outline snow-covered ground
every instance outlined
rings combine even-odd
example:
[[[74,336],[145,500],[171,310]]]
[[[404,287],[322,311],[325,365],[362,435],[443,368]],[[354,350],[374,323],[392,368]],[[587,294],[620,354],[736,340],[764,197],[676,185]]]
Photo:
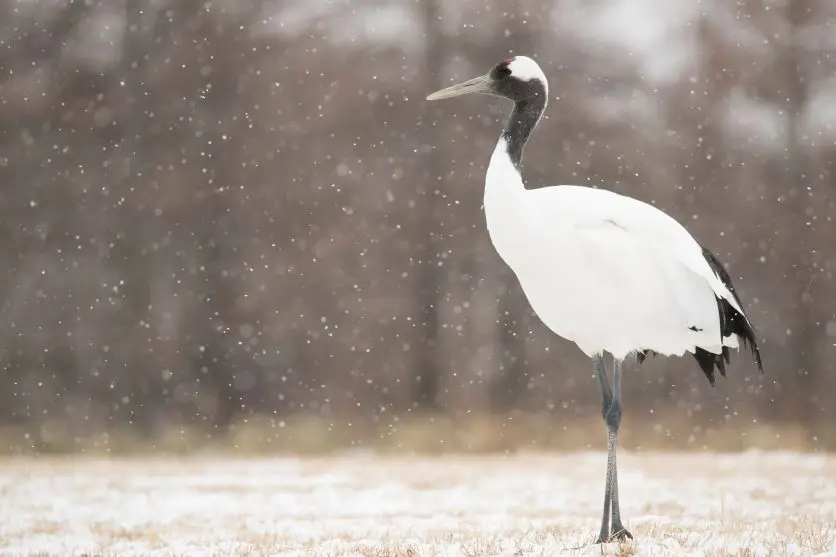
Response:
[[[355,555],[366,556],[601,555],[602,547],[588,545],[596,534],[602,502],[605,455],[599,452],[552,455],[515,455],[504,457],[386,457],[360,455],[326,458],[225,459],[221,458],[84,460],[14,459],[0,461],[0,554],[105,555]],[[604,554],[663,556],[836,555],[836,457],[785,453],[705,454],[626,453],[619,453],[622,510],[636,541],[603,547]]]

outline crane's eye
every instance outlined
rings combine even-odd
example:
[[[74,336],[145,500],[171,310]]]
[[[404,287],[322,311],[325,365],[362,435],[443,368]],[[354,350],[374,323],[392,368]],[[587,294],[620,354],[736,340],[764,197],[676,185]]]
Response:
[[[506,77],[512,74],[510,68],[506,65],[499,68],[499,73],[500,77]]]

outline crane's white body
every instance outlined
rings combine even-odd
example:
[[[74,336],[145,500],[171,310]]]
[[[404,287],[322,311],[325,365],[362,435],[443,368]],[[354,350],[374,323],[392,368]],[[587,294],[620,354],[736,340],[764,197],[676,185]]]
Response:
[[[500,256],[516,274],[533,309],[553,332],[577,344],[590,358],[605,351],[620,359],[637,350],[650,350],[665,355],[681,355],[699,348],[718,355],[724,346],[738,347],[737,335],[721,338],[716,297],[721,297],[743,314],[734,296],[712,270],[700,246],[679,222],[651,205],[609,191],[577,186],[556,186],[526,191],[520,174],[508,156],[505,139],[500,139],[492,156],[486,178],[484,205],[490,237]]]

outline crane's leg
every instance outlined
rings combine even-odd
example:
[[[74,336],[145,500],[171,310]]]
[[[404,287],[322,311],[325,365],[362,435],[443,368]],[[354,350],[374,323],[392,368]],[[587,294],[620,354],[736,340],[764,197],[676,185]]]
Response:
[[[596,543],[606,543],[610,537],[611,484],[612,470],[613,461],[608,440],[608,455],[606,477],[604,503],[601,528]],[[603,401],[603,406],[602,415],[606,421],[613,398],[612,391],[607,377],[603,354],[593,356],[593,363],[595,371],[601,390]]]
[[[604,505],[601,529],[596,543],[605,543],[613,539],[622,540],[633,536],[624,528],[621,520],[618,496],[616,452],[617,442],[617,435],[620,424],[622,411],[621,402],[621,361],[614,358],[614,371],[613,388],[610,387],[602,354],[593,358],[593,362],[601,390],[603,399],[602,414],[607,427],[608,441],[608,453]],[[612,524],[610,524],[610,516],[612,512]]]
[[[617,446],[617,436],[622,414],[621,391],[622,361],[614,358],[613,389],[613,399],[609,414],[606,419],[608,432],[608,455],[611,455],[612,464],[611,491],[612,515],[611,537],[621,540],[634,538],[624,526],[621,519],[618,490],[616,450]]]

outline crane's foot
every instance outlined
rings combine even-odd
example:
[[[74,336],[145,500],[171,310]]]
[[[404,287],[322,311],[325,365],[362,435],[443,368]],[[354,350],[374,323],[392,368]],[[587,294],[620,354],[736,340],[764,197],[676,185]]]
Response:
[[[633,539],[633,535],[628,530],[622,526],[614,526],[612,534],[606,533],[602,531],[595,543],[596,544],[619,542],[629,539]]]

